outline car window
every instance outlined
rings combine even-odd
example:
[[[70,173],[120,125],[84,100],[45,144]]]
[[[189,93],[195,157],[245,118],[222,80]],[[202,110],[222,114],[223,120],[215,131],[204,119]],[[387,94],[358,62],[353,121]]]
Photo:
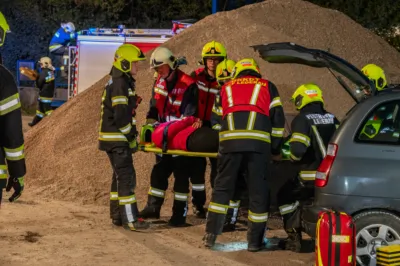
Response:
[[[386,102],[378,106],[371,111],[360,127],[356,136],[356,141],[359,142],[375,144],[394,144],[398,145],[400,138],[400,101],[389,101],[391,102]]]

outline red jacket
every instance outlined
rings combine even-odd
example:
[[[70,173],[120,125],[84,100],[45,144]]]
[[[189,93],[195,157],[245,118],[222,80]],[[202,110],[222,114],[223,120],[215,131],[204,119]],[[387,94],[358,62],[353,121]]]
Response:
[[[163,148],[164,144],[164,135],[167,134],[167,144],[168,149],[175,150],[180,150],[187,151],[187,140],[190,135],[197,129],[191,126],[196,122],[197,118],[191,116],[184,119],[168,122],[162,123],[157,126],[152,134],[152,142],[159,148]],[[163,131],[167,130],[167,132]]]
[[[210,81],[207,79],[207,75],[204,68],[198,68],[194,73],[196,81],[198,88],[198,118],[204,121],[210,121],[211,119],[212,110],[216,95],[219,93],[219,86],[217,80]]]

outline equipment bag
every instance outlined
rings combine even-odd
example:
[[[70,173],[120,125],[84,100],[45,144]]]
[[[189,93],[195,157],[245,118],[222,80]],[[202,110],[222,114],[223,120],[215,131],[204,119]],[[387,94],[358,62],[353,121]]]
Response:
[[[315,266],[340,266],[349,265],[356,266],[356,240],[355,225],[351,217],[345,213],[328,210],[320,212],[316,229],[316,241],[315,245],[316,261]]]

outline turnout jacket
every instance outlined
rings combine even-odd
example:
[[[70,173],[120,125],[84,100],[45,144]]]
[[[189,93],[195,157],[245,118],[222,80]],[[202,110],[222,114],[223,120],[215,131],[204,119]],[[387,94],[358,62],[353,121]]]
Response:
[[[13,179],[24,177],[26,173],[26,169],[24,151],[24,140],[22,128],[21,106],[17,86],[11,73],[2,65],[0,65],[0,190],[6,186],[8,176]]]
[[[197,106],[198,96],[197,92],[198,88],[194,79],[180,70],[176,68],[166,80],[158,76],[156,81],[155,81],[150,102],[150,108],[146,116],[146,119],[153,119],[162,122],[167,122],[177,120],[182,118],[182,116],[195,116],[197,111]]]
[[[61,47],[68,45],[72,40],[76,39],[77,33],[70,33],[66,32],[64,28],[60,27],[53,36],[50,42],[49,47],[50,52],[53,52]]]
[[[262,79],[260,75],[253,71],[245,71],[237,78],[232,80],[224,85],[221,89],[221,94],[222,116],[221,129],[219,133],[220,145],[220,153],[243,152],[272,153],[274,156],[280,154],[281,150],[285,119],[282,105],[278,91],[274,84],[266,79]]]
[[[111,78],[105,87],[102,97],[101,112],[101,118],[99,130],[99,150],[109,151],[116,147],[126,147],[134,148],[136,145],[137,130],[136,125],[136,109],[142,98],[136,95],[135,86],[135,79],[129,74],[121,71],[113,67],[110,74]]]
[[[39,101],[46,103],[51,103],[54,95],[55,83],[54,69],[44,68],[43,68],[40,73],[37,79],[36,80],[36,86],[39,90]]]
[[[297,116],[293,120],[291,124],[292,135],[289,141],[290,149],[290,157],[292,161],[301,165],[301,171],[299,175],[301,181],[313,181],[315,178],[316,171],[322,160],[325,157],[328,144],[339,125],[339,121],[335,116],[324,109],[321,103],[311,103],[302,108]]]

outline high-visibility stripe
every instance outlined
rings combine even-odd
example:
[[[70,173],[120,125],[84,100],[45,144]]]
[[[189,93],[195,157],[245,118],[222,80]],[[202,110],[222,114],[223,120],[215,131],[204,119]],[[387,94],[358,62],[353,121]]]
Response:
[[[313,124],[312,128],[318,144],[319,148],[321,152],[321,153],[323,159],[326,155],[326,148],[320,135],[316,126],[314,125]]]
[[[168,100],[169,98],[169,103],[173,105],[180,106],[181,106],[181,101],[177,100],[175,100],[173,101],[169,96]]]
[[[253,222],[267,222],[268,218],[268,212],[264,213],[254,213],[250,211],[248,213],[248,220],[252,221]]]
[[[214,105],[212,109],[213,112],[219,116],[222,116],[223,112],[222,107],[217,107]]]
[[[197,84],[197,85],[199,89],[208,93],[218,94],[219,91],[216,89],[212,88],[208,88],[198,83]]]
[[[197,191],[204,191],[205,189],[205,185],[203,184],[192,184],[192,190]]]
[[[24,158],[25,158],[24,153],[24,145],[20,145],[22,146],[12,149],[8,148],[4,148],[5,153],[6,157],[7,160],[11,161],[15,161],[20,160]]]
[[[281,215],[283,215],[294,212],[297,208],[299,206],[299,202],[297,201],[291,204],[288,204],[280,206],[279,209]]]
[[[227,116],[228,124],[228,129],[230,130],[234,130],[235,128],[233,116],[233,113],[229,113]]]
[[[269,143],[271,142],[270,138],[270,134],[267,132],[255,130],[230,130],[228,131],[223,131],[219,133],[220,142],[221,141],[231,140],[236,139],[254,139],[264,141]]]
[[[278,106],[282,106],[282,105],[280,97],[276,97],[270,102],[270,106],[269,109],[271,109]]]
[[[297,157],[291,153],[290,154],[290,158],[294,161],[299,161],[302,159],[298,157]]]
[[[36,116],[37,116],[41,118],[42,118],[46,115],[38,110],[36,110]]]
[[[133,90],[129,88],[128,91],[129,96],[135,96],[136,95],[135,91],[131,91]]]
[[[132,196],[121,196],[123,197],[119,196],[118,198],[119,202],[119,205],[123,205],[132,204],[136,203],[136,199],[135,195],[130,195]]]
[[[187,201],[188,199],[188,194],[184,193],[180,193],[176,192],[174,194],[174,200],[183,201]]]
[[[0,165],[0,179],[7,179],[8,177],[7,165]]]
[[[282,137],[284,133],[284,128],[272,128],[271,136],[272,135],[274,137]]]
[[[229,208],[229,206],[228,205],[224,205],[212,202],[210,202],[208,209],[209,212],[212,212],[222,214],[227,214],[227,212]]]
[[[252,111],[251,111],[249,115],[248,121],[246,129],[248,130],[252,130],[254,127],[255,122],[257,114],[256,112]]]
[[[225,90],[227,94],[227,96],[228,106],[231,107],[233,106],[233,101],[232,90],[231,86],[227,86],[226,85]]]
[[[164,198],[165,196],[165,191],[151,187],[150,188],[148,194],[156,197]]]
[[[290,138],[289,142],[299,142],[305,144],[308,148],[310,145],[310,138],[307,136],[303,134],[299,133],[293,133],[291,139]]]
[[[158,87],[154,88],[154,92],[158,94],[160,94],[166,97],[168,96],[168,92],[167,92],[164,90],[160,88],[156,88]]]
[[[317,171],[301,171],[299,174],[300,179],[303,181],[311,181],[315,180],[316,172]]]
[[[118,192],[110,192],[110,200],[118,200]]]
[[[240,206],[240,202],[242,202],[240,200],[234,201],[231,200],[229,203],[229,207],[232,208],[236,208]]]
[[[52,103],[53,98],[51,97],[41,97],[41,96],[37,99],[41,102],[46,103]]]
[[[110,133],[100,132],[99,135],[99,140],[106,141],[122,141],[127,142],[127,138],[121,133]]]
[[[251,98],[250,103],[250,105],[256,105],[258,98],[259,93],[261,88],[261,84],[256,84],[254,87]]]
[[[128,98],[125,96],[115,96],[117,97],[112,97],[111,102],[112,100],[112,105],[113,107],[119,104],[126,104],[127,106],[128,102]]]
[[[63,46],[60,44],[55,44],[57,45],[52,45],[49,47],[49,51],[52,52],[56,50],[57,50]]]
[[[13,95],[0,101],[0,116],[4,115],[13,111],[21,107],[21,105],[18,92],[17,93]]]
[[[121,128],[118,129],[122,132],[122,133],[126,135],[127,133],[128,135],[131,131],[132,127],[130,123],[127,124],[127,125]]]
[[[45,113],[46,117],[47,116],[51,115],[53,111],[51,110],[47,111]]]
[[[221,130],[221,125],[219,124],[215,124],[212,128],[212,129],[217,130]]]
[[[136,118],[132,118],[132,125],[136,125],[137,121]]]

